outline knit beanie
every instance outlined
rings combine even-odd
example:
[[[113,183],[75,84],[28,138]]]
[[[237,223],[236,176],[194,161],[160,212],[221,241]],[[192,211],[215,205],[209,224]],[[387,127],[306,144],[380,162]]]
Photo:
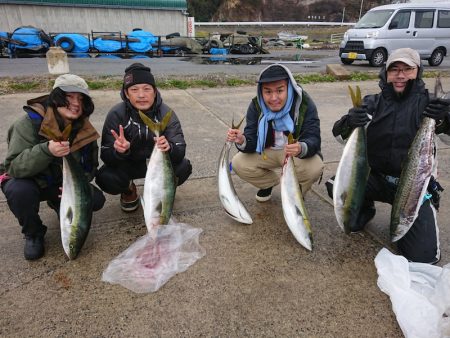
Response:
[[[134,85],[139,84],[149,84],[156,88],[155,80],[150,68],[140,63],[134,63],[125,69],[124,81],[123,86],[125,90]]]

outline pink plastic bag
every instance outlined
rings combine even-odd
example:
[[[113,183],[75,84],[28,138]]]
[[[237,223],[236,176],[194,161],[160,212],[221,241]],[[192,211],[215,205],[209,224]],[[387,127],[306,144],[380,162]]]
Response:
[[[147,234],[140,238],[126,250],[114,259],[110,263],[103,273],[102,280],[113,284],[119,284],[137,293],[155,292],[173,276],[176,274],[184,271],[199,259],[205,255],[205,250],[199,245],[199,236],[202,231],[202,229],[192,227],[186,224],[179,223],[161,226],[154,235]]]

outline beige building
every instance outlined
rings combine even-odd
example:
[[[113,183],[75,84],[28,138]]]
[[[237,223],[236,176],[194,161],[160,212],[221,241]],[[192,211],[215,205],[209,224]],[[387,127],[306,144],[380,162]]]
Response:
[[[0,31],[11,32],[21,26],[32,26],[39,28],[48,33],[53,32],[81,33],[102,32],[118,32],[127,33],[138,27],[155,35],[164,36],[171,33],[179,32],[181,36],[186,36],[188,24],[187,9],[187,1],[183,0],[67,0],[60,1],[50,0],[20,0],[16,1],[2,0],[0,4]]]

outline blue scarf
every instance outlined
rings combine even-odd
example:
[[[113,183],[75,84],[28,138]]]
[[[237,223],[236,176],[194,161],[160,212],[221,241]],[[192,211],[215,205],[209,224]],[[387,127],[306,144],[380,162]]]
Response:
[[[290,81],[288,83],[288,96],[286,102],[284,106],[281,111],[276,112],[272,112],[266,105],[263,99],[260,86],[259,89],[258,102],[261,108],[262,112],[262,116],[259,121],[257,139],[257,144],[256,151],[261,154],[265,148],[265,144],[267,135],[268,127],[268,122],[273,120],[273,126],[274,130],[279,131],[285,131],[287,130],[292,133],[294,129],[294,123],[289,113],[291,109],[294,98],[294,89]]]

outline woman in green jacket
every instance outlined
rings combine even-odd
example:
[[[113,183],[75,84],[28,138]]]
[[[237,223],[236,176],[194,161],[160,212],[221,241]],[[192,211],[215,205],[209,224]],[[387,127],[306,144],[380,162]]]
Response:
[[[40,201],[46,201],[50,207],[59,213],[60,198],[62,182],[62,158],[70,153],[77,159],[82,166],[89,181],[94,178],[98,165],[98,149],[97,140],[100,136],[89,121],[89,116],[93,113],[94,105],[88,91],[88,86],[82,78],[72,74],[66,74],[58,77],[50,94],[29,100],[24,108],[26,114],[17,120],[9,129],[7,138],[8,148],[6,158],[0,166],[0,180],[1,188],[7,199],[8,205],[20,224],[26,240],[24,250],[25,259],[32,260],[38,259],[44,255],[44,236],[47,229],[39,217]],[[92,185],[94,211],[101,209],[105,201],[103,193]],[[69,124],[73,125],[68,141],[58,141],[54,139],[62,139],[62,131]]]

